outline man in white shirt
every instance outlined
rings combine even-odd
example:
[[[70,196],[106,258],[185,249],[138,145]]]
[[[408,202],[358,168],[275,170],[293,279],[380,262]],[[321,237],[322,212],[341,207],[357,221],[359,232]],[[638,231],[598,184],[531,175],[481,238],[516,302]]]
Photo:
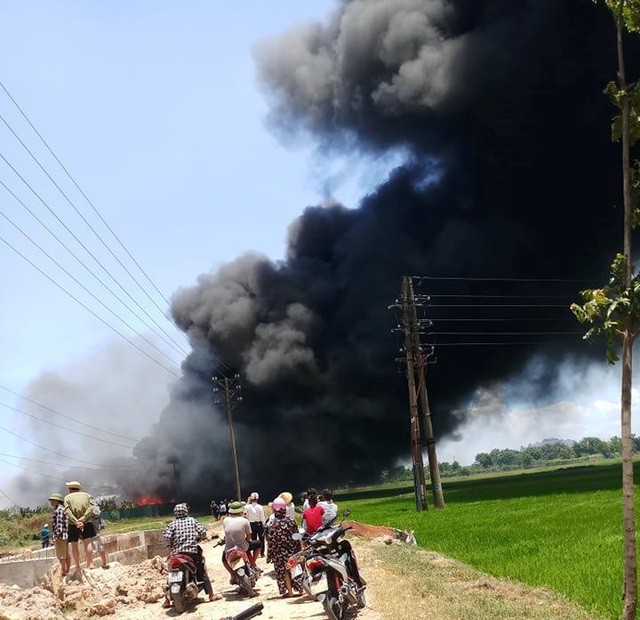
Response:
[[[260,542],[259,549],[254,550],[254,563],[258,556],[264,557],[264,553],[265,545],[264,541],[265,535],[265,525],[266,519],[263,506],[258,503],[259,495],[257,492],[252,492],[249,497],[245,509],[246,516],[250,524],[251,530],[251,538]]]
[[[333,502],[332,497],[332,491],[329,489],[323,489],[320,495],[318,503],[324,509],[323,520],[323,525],[330,523],[336,518],[338,511],[337,505]]]

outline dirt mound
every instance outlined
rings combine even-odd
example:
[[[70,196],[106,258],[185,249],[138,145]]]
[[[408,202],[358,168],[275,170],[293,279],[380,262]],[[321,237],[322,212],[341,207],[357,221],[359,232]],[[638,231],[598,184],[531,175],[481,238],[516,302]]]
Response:
[[[41,587],[23,590],[15,587],[0,586],[0,620],[52,620],[62,619],[79,620],[88,616],[103,616],[117,613],[126,608],[130,608],[156,602],[163,598],[165,581],[161,574],[166,573],[165,563],[159,556],[134,566],[126,566],[113,562],[108,569],[83,570],[78,574],[62,578],[59,566],[54,567],[46,576]]]

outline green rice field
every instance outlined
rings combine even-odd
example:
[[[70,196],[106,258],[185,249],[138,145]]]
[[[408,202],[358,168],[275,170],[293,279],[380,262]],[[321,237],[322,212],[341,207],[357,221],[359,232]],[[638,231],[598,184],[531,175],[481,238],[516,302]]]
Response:
[[[416,513],[412,487],[403,484],[356,490],[335,496],[340,508],[350,508],[354,520],[414,531],[420,546],[460,560],[497,577],[514,579],[530,585],[549,588],[607,618],[619,618],[621,612],[622,556],[621,463],[611,464],[573,467],[529,473],[497,475],[444,482],[446,509]],[[640,473],[640,468],[636,462],[636,481]]]

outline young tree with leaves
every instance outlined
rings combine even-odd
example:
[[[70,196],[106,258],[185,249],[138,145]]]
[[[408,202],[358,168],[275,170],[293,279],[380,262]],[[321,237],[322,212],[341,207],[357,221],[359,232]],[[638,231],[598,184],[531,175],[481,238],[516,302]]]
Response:
[[[585,290],[581,294],[584,303],[570,306],[579,321],[593,325],[584,336],[586,340],[598,336],[605,336],[607,343],[607,360],[612,364],[618,361],[617,342],[622,341],[621,416],[624,571],[622,620],[635,620],[637,608],[637,569],[633,485],[633,439],[631,427],[632,349],[634,341],[640,330],[640,276],[632,264],[632,232],[640,222],[640,211],[638,203],[640,195],[640,164],[631,160],[632,147],[640,140],[640,82],[629,83],[626,75],[623,42],[624,32],[640,34],[640,0],[604,0],[613,15],[617,32],[617,54],[618,62],[617,79],[609,83],[606,90],[612,102],[619,110],[612,124],[612,138],[621,143],[624,216],[623,230],[624,240],[623,254],[618,254],[612,264],[610,282],[602,289]]]

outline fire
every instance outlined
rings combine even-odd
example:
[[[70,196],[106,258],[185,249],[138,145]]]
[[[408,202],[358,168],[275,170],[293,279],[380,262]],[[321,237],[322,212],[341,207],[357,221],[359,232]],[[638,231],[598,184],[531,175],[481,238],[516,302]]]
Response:
[[[139,498],[136,502],[136,506],[147,506],[158,505],[163,504],[163,500],[160,496],[151,494],[149,495],[144,495]]]

